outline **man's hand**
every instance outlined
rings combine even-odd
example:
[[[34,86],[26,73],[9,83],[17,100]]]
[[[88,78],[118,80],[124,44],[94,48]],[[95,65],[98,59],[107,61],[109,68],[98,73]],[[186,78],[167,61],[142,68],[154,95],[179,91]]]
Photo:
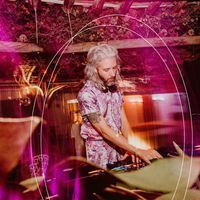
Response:
[[[122,159],[123,160],[124,160],[129,156],[133,157],[132,158],[133,163],[135,160],[135,156],[141,159],[147,163],[149,164],[151,163],[150,161],[154,159],[158,159],[163,158],[156,150],[150,149],[146,150],[137,148],[135,151],[135,155],[133,155],[128,152],[126,152]]]
[[[137,156],[144,161],[149,164],[151,163],[150,160],[163,158],[156,150],[152,149],[145,150],[141,149],[139,149],[137,148],[135,152],[136,156]]]

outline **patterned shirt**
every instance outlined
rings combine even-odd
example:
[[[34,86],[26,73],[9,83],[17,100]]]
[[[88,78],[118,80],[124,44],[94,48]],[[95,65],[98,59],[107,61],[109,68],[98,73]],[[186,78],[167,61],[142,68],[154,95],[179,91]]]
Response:
[[[93,113],[100,113],[105,119],[108,125],[118,134],[120,134],[121,124],[121,116],[122,100],[122,96],[120,92],[116,92],[112,93],[108,91],[107,93],[104,92],[97,88],[93,82],[88,80],[80,91],[78,95],[79,108],[83,117],[86,115]],[[112,163],[118,161],[121,157],[119,153],[118,154],[119,149],[114,145],[104,139],[99,132],[95,130],[89,121],[85,120],[81,128],[81,136],[85,139],[86,143],[86,147],[87,159],[95,163],[105,169],[107,163]]]

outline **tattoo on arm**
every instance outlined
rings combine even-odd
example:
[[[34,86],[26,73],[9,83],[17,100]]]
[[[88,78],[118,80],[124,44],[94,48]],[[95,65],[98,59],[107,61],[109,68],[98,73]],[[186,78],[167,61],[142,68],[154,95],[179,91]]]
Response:
[[[87,117],[90,122],[94,124],[95,123],[97,123],[101,121],[101,116],[100,118],[101,114],[99,113],[90,113],[92,114],[88,114]]]

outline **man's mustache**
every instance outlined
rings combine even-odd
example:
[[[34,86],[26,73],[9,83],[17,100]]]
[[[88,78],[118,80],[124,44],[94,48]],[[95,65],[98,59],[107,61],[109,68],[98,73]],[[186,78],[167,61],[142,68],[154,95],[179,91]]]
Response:
[[[107,79],[106,84],[109,85],[114,85],[116,82],[116,78],[114,77],[115,78],[111,78]]]
[[[112,77],[106,80],[109,81],[115,81],[116,80],[116,76]]]

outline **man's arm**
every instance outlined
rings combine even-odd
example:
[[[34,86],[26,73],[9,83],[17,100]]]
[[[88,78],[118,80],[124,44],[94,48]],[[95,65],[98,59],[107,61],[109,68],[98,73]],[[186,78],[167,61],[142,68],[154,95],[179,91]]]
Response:
[[[152,149],[146,150],[140,149],[133,146],[129,144],[127,139],[128,133],[128,131],[131,131],[131,129],[125,114],[124,110],[122,110],[122,131],[124,132],[123,135],[115,132],[113,129],[108,126],[103,116],[99,113],[92,113],[87,115],[87,117],[90,122],[93,126],[104,138],[113,143],[121,148],[125,150],[130,154],[132,155],[134,154],[138,156],[143,160],[148,163],[150,163],[150,160],[156,158],[161,158],[162,156],[156,151]],[[127,131],[126,133],[123,131]]]
[[[122,108],[121,116],[122,124],[121,130],[123,134],[127,139],[128,141],[128,135],[132,133],[132,130],[129,123],[126,115],[125,112],[124,108]]]
[[[127,151],[131,152],[133,155],[135,152],[136,148],[129,144],[128,144],[127,140],[122,134],[116,133],[113,129],[108,126],[103,116],[99,113],[92,113],[87,115],[87,118],[93,126],[104,138],[113,143],[121,148],[125,149]]]

